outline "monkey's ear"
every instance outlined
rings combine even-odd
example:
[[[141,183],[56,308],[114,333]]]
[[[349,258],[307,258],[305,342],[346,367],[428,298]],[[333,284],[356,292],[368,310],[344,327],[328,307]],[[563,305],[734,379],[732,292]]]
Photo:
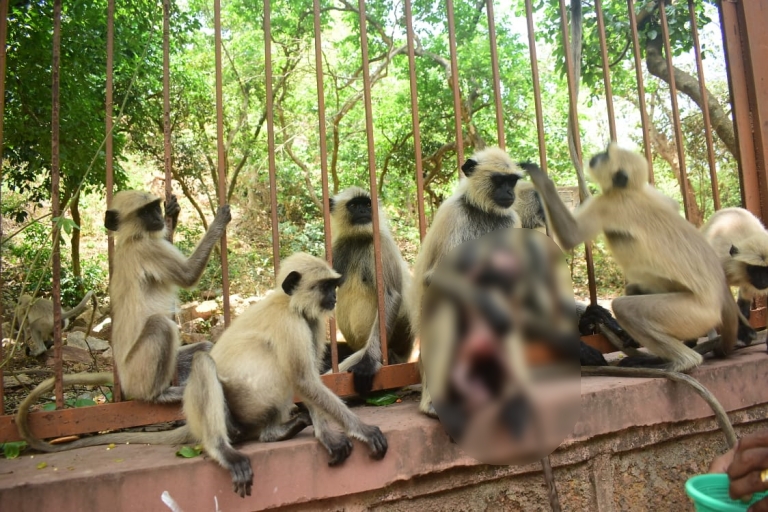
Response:
[[[615,188],[625,188],[628,183],[629,179],[628,174],[623,169],[619,169],[612,177],[612,183]]]
[[[329,197],[329,211],[332,212],[333,212],[336,205],[333,197]]]
[[[734,256],[740,252],[738,250],[733,244],[730,249],[729,254],[732,256]]]
[[[465,176],[469,177],[474,171],[478,163],[477,161],[470,158],[461,166],[462,171],[464,172]]]
[[[292,295],[295,290],[298,286],[300,282],[302,277],[300,273],[296,271],[291,271],[281,284],[282,288],[287,295]]]
[[[111,231],[118,231],[119,225],[119,213],[115,210],[107,210],[104,223],[105,228]]]

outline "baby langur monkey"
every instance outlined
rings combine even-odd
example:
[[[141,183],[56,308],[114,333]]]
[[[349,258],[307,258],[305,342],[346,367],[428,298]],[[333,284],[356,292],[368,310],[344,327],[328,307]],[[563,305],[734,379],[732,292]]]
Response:
[[[609,249],[624,272],[629,285],[624,296],[613,300],[612,308],[618,322],[634,340],[660,358],[634,357],[624,358],[620,364],[628,366],[659,366],[664,369],[683,372],[690,370],[702,363],[702,354],[684,345],[684,341],[702,336],[714,328],[720,327],[721,338],[715,349],[715,355],[725,356],[734,350],[739,320],[739,311],[727,285],[724,272],[715,252],[700,233],[680,215],[672,200],[659,192],[648,183],[648,163],[642,155],[620,148],[613,142],[605,151],[592,157],[589,163],[589,173],[601,188],[601,195],[588,198],[572,215],[560,199],[553,183],[537,166],[530,164],[525,167],[543,197],[553,228],[565,251],[605,233]]]
[[[711,216],[707,223],[702,226],[701,232],[714,249],[722,264],[729,286],[738,287],[738,296],[737,303],[742,314],[747,321],[750,317],[752,300],[756,297],[768,295],[768,233],[759,219],[746,209],[733,207],[720,210]],[[756,332],[746,321],[739,324],[738,338],[741,345],[748,346],[757,336]]]
[[[337,344],[341,361],[338,369],[342,372],[351,371],[356,392],[363,395],[371,391],[374,377],[381,367],[381,347],[376,274],[375,270],[372,207],[370,193],[358,187],[348,187],[330,200],[331,215],[333,268],[345,278],[338,291],[338,303],[335,316],[347,344]],[[409,314],[411,274],[391,233],[383,209],[379,208],[378,216],[385,295],[385,319],[389,364],[406,363],[413,348],[414,337],[411,331]],[[330,350],[328,351],[323,370],[331,372]]]
[[[36,357],[42,354],[53,345],[54,322],[53,317],[53,302],[45,298],[40,298],[33,300],[31,296],[25,294],[21,296],[14,313],[15,323],[21,326],[22,335],[27,341],[26,351],[28,356]],[[68,311],[62,310],[61,316],[62,322],[62,330],[66,330],[70,323],[70,319],[75,318],[85,310],[87,303],[94,295],[93,291],[89,291],[77,306]]]
[[[34,449],[49,452],[87,446],[126,442],[152,444],[200,443],[208,455],[231,473],[234,491],[242,497],[252,494],[253,472],[249,458],[233,448],[232,444],[250,440],[269,442],[290,439],[311,424],[314,428],[314,435],[330,455],[329,465],[337,465],[347,459],[353,448],[350,437],[366,443],[373,459],[383,459],[388,448],[387,440],[378,427],[363,423],[321,380],[319,370],[325,348],[325,322],[333,312],[336,302],[336,290],[341,278],[324,260],[304,253],[297,253],[282,261],[275,291],[236,318],[209,352],[199,351],[194,355],[191,373],[184,394],[183,408],[187,424],[174,430],[163,432],[106,434],[83,439],[64,445],[54,445],[38,440],[26,430],[24,437]],[[296,393],[309,411],[295,414],[293,400]],[[337,421],[347,434],[331,430],[327,420]],[[16,424],[26,424],[26,416],[20,416],[27,408],[21,407]],[[25,402],[34,401],[40,394],[36,389]],[[53,387],[53,379],[49,379],[42,384]]]

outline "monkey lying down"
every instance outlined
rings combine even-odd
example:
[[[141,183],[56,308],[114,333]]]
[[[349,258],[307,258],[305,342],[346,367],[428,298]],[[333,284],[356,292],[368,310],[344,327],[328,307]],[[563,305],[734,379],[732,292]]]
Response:
[[[170,431],[146,433],[119,433],[93,436],[62,445],[53,445],[35,438],[28,429],[28,406],[54,386],[53,377],[42,383],[25,399],[16,418],[20,433],[33,449],[46,452],[57,452],[81,447],[113,443],[166,444],[200,443],[208,455],[231,473],[234,492],[243,497],[251,494],[254,475],[249,457],[233,448],[232,444],[250,440],[268,442],[290,439],[312,424],[314,435],[330,456],[329,465],[342,464],[354,449],[350,438],[366,443],[373,459],[383,459],[388,449],[387,440],[377,426],[365,424],[321,381],[319,370],[325,348],[325,322],[333,312],[336,302],[336,290],[342,277],[323,260],[304,253],[296,253],[282,262],[274,292],[255,304],[234,320],[209,352],[199,351],[194,355],[190,375],[182,397],[186,425]],[[298,410],[292,401],[295,394],[300,397],[307,410]],[[337,422],[345,432],[336,432],[330,428],[329,419]],[[78,374],[64,376],[64,386],[78,378]]]

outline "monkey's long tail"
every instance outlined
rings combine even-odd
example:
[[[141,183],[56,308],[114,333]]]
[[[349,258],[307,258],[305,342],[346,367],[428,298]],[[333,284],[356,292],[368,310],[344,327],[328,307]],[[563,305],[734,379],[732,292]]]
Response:
[[[692,387],[694,391],[706,401],[713,411],[719,426],[725,435],[729,448],[733,448],[738,440],[733,427],[723,407],[712,394],[712,393],[691,376],[679,372],[657,369],[622,367],[606,367],[582,366],[581,375],[593,376],[631,377],[636,378],[665,378],[675,382],[684,383]]]
[[[30,447],[36,450],[49,453],[66,451],[82,447],[116,443],[159,444],[177,444],[194,441],[186,425],[170,431],[138,433],[117,433],[93,436],[68,443],[59,445],[54,445],[37,438],[32,434],[28,424],[28,415],[30,406],[38,400],[41,395],[50,391],[55,386],[55,378],[51,377],[38,385],[25,399],[20,405],[15,420],[20,435]],[[109,372],[101,372],[99,373],[83,373],[63,375],[62,386],[79,385],[104,385],[113,383],[113,374]]]

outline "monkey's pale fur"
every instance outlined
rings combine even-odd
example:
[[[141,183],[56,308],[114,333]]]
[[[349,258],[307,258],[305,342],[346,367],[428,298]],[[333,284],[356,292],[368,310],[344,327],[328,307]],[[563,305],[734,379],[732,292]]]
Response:
[[[768,288],[757,289],[750,281],[746,269],[747,265],[768,267],[768,233],[759,219],[746,209],[734,207],[722,209],[712,215],[708,221],[701,228],[702,233],[712,246],[719,257],[730,286],[739,287],[739,294],[741,298],[751,301],[754,297],[768,295]],[[731,256],[732,247],[736,249]]]
[[[363,423],[320,379],[319,365],[325,350],[325,321],[333,312],[333,305],[322,305],[325,294],[322,284],[331,281],[333,296],[339,275],[322,259],[303,253],[297,253],[281,262],[276,288],[262,300],[254,304],[232,322],[209,352],[199,351],[194,355],[191,373],[184,392],[183,410],[188,424],[171,431],[152,433],[123,433],[94,436],[63,445],[49,445],[30,436],[32,448],[52,451],[112,443],[173,444],[199,442],[209,456],[231,472],[235,491],[241,495],[250,494],[253,474],[248,457],[232,448],[232,442],[251,440],[270,442],[291,438],[307,426],[313,423],[315,436],[331,454],[333,463],[340,463],[351,454],[352,446],[348,436],[368,444],[373,458],[381,459],[387,451],[386,439],[377,427]],[[311,419],[305,413],[293,415],[295,393],[308,408]],[[331,430],[327,420],[334,420],[342,426],[347,435]],[[40,385],[53,386],[53,378]],[[16,421],[26,424],[26,415]]]
[[[35,300],[30,296],[25,294],[20,297],[15,312],[15,323],[21,326],[22,336],[27,341],[29,349],[29,355],[36,357],[45,352],[53,340],[54,323],[53,314],[53,301],[41,297]],[[68,311],[62,309],[61,317],[62,321],[62,330],[67,329],[71,318],[76,317],[84,311],[88,301],[95,294],[90,290],[76,307]]]
[[[688,371],[703,362],[702,355],[684,345],[683,340],[695,339],[716,327],[721,328],[722,341],[716,353],[722,356],[732,351],[736,342],[738,311],[726,283],[725,274],[715,252],[696,228],[682,217],[672,201],[648,183],[648,163],[640,154],[623,149],[612,143],[605,152],[594,156],[590,161],[589,174],[599,184],[602,193],[587,200],[571,215],[558,196],[553,182],[539,169],[529,171],[532,180],[544,198],[554,230],[566,251],[603,233],[611,253],[624,272],[628,283],[627,295],[614,299],[612,308],[619,323],[634,339],[654,354],[669,362],[666,368],[675,371]]]
[[[485,234],[498,229],[513,227],[521,227],[520,219],[513,205],[504,209],[492,201],[494,186],[490,179],[491,173],[500,173],[522,177],[522,173],[507,153],[497,147],[489,147],[475,153],[470,159],[477,163],[470,175],[461,181],[453,195],[441,204],[423,241],[414,266],[411,306],[411,324],[417,336],[420,330],[420,318],[423,294],[431,273],[435,267],[449,251],[467,241],[476,239]],[[422,361],[432,356],[427,345],[421,337],[419,358],[422,377],[422,391],[420,410],[426,414],[435,416],[424,372]]]
[[[347,206],[351,200],[363,198],[370,200],[370,194],[362,188],[353,186],[344,190],[334,197],[331,213],[331,228],[333,236],[333,254],[334,268],[345,277],[338,291],[338,303],[336,311],[337,324],[349,347],[356,352],[339,364],[339,371],[374,375],[381,367],[381,347],[377,289],[375,274],[373,223],[354,224]],[[385,320],[388,350],[391,364],[407,362],[412,350],[414,338],[410,328],[410,297],[411,278],[410,271],[391,233],[385,213],[379,204],[378,212],[381,258],[385,291]]]

